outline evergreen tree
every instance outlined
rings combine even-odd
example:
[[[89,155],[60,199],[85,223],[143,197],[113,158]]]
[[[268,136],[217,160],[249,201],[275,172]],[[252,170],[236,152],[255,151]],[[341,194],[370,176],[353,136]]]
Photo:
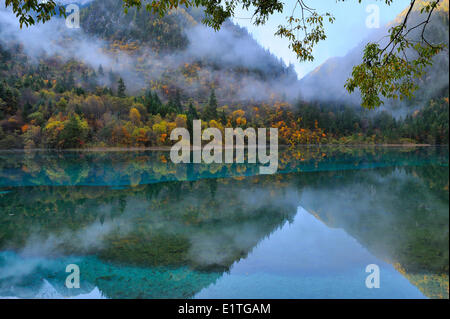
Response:
[[[53,113],[54,109],[54,105],[53,100],[49,100],[48,103],[47,107],[46,108],[46,112],[45,117],[48,119]]]
[[[161,113],[160,112],[163,107],[162,103],[157,93],[155,92],[153,96],[153,102],[154,104],[153,109],[155,109],[155,114]]]
[[[82,73],[82,80],[84,83],[88,83],[88,79],[89,80],[87,72],[83,70]]]
[[[192,139],[193,133],[193,120],[198,120],[199,118],[197,111],[193,105],[192,101],[190,101],[188,106],[187,117],[187,128],[191,136],[191,140]]]
[[[177,90],[175,96],[174,102],[174,106],[178,114],[179,113],[183,113],[183,107],[181,101],[181,95],[179,90]]]
[[[68,89],[72,89],[75,85],[75,83],[74,76],[72,71],[70,71],[67,77],[66,84],[66,85]]]
[[[1,118],[5,117],[7,110],[7,105],[5,101],[4,102],[0,96],[0,118]]]
[[[64,93],[64,92],[66,89],[64,83],[64,81],[60,79],[59,78],[56,82],[56,84],[54,90],[57,93]]]
[[[118,81],[118,86],[117,93],[118,97],[120,97],[122,98],[126,96],[125,90],[126,92],[126,87],[124,82],[122,78],[120,77]]]
[[[199,119],[199,116],[197,111],[193,105],[192,101],[190,101],[188,108],[187,118],[193,120]]]
[[[153,108],[152,110],[153,104],[153,96],[151,91],[149,90],[147,90],[144,95],[143,99],[143,103],[146,108],[147,112],[150,114],[155,114]]]
[[[31,112],[33,107],[32,106],[29,101],[27,101],[24,106],[23,109],[22,116],[24,120],[27,120],[28,116]]]
[[[226,125],[227,124],[227,120],[226,115],[224,110],[222,110],[220,118],[220,121],[222,125]]]
[[[7,104],[5,100],[5,92],[6,94],[5,85],[7,85],[2,82],[0,82],[0,116],[2,119],[5,115],[7,110]]]
[[[108,76],[109,78],[110,83],[112,84],[116,82],[116,77],[112,70],[112,68],[109,72]]]
[[[10,114],[14,114],[17,110],[17,103],[19,95],[19,91],[16,89],[12,89],[9,87],[7,87],[5,91],[4,97],[3,99],[7,106],[7,110]]]
[[[75,94],[80,95],[84,95],[86,93],[83,88],[80,87],[76,87],[75,90]]]
[[[102,66],[100,63],[98,70],[98,72],[99,76],[103,77],[104,75],[104,71]]]
[[[170,96],[166,107],[167,110],[165,111],[168,113],[176,113],[175,101],[173,96]]]
[[[152,91],[148,90],[147,91],[144,97],[144,104],[148,113],[154,115],[158,114],[160,112],[161,108],[162,107],[161,102],[156,92],[153,95]]]
[[[212,89],[210,95],[208,103],[204,111],[204,119],[208,121],[209,121],[213,119],[217,119],[217,106],[218,106],[216,98],[214,89]]]
[[[73,148],[80,147],[84,141],[87,136],[88,130],[87,122],[82,120],[78,115],[71,113],[69,116],[68,120],[64,122],[64,126],[60,134],[60,145],[64,148]]]

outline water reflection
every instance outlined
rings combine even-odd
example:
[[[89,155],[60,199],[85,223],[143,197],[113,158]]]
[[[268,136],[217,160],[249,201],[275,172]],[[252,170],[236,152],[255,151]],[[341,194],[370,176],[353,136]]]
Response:
[[[7,191],[8,187],[29,186],[75,186],[97,186],[124,187],[168,181],[193,181],[204,178],[244,177],[258,175],[260,164],[173,164],[170,160],[169,152],[149,151],[121,151],[115,152],[63,151],[59,152],[45,151],[0,151],[0,188],[6,188],[0,191]],[[367,148],[349,147],[312,147],[292,149],[281,149],[279,155],[279,166],[278,173],[348,170],[411,165],[420,166],[432,164],[448,166],[448,148],[414,147],[371,147]]]
[[[230,272],[221,277],[216,283],[205,288],[197,294],[195,298],[350,298],[423,298],[424,296],[419,290],[396,272],[393,266],[375,257],[342,229],[334,229],[328,227],[300,206],[293,224],[287,224],[268,238],[260,242],[247,258],[238,262],[231,268]],[[367,274],[365,270],[368,264],[377,264],[380,268],[380,289],[368,289],[365,284]]]
[[[0,296],[30,298],[70,296],[118,298],[264,297],[269,298],[369,298],[373,297],[392,298],[448,297],[448,149],[415,148],[411,149],[314,149],[290,150],[283,153],[280,174],[268,176],[254,176],[258,166],[226,166],[210,167],[205,165],[173,167],[156,152],[62,153],[1,153],[0,186]],[[365,287],[365,265],[377,263],[382,270],[382,289],[370,290]],[[81,266],[81,289],[65,289],[65,266],[71,263]]]

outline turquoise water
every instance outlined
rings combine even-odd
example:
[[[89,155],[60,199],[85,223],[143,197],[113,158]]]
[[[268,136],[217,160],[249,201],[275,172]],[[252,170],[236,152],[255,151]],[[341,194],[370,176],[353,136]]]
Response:
[[[241,165],[171,164],[168,152],[144,151],[84,152],[24,152],[0,151],[0,297],[5,298],[371,298],[448,298],[448,223],[449,193],[448,148],[418,147],[405,148],[383,147],[359,148],[312,147],[280,151],[279,170],[275,175],[258,175],[258,165]],[[80,269],[80,288],[65,288],[67,264],[77,264]],[[366,266],[374,263],[380,268],[380,288],[366,288]]]

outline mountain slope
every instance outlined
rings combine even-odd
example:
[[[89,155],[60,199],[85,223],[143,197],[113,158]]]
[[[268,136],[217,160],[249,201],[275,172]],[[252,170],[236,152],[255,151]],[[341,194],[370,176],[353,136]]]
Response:
[[[300,80],[302,97],[307,100],[332,101],[340,101],[344,103],[359,104],[360,100],[359,93],[355,93],[351,95],[345,90],[344,84],[351,74],[353,66],[361,63],[364,47],[367,42],[379,42],[387,32],[390,27],[400,22],[405,14],[403,11],[395,20],[380,30],[376,31],[371,37],[356,47],[343,57],[336,57],[330,59]],[[426,77],[420,80],[420,90],[415,94],[416,98],[414,100],[403,103],[391,100],[385,102],[387,107],[394,110],[406,104],[414,109],[423,104],[430,98],[448,95],[448,86],[449,88],[448,75],[449,64],[448,57],[448,49],[435,57],[433,66],[428,69]],[[427,38],[434,42],[445,42],[448,48],[449,31],[448,6],[449,0],[444,0],[434,14],[430,24],[427,30]],[[419,10],[424,4],[419,2],[416,6],[410,18],[409,25],[415,25],[419,22],[425,20],[425,13],[420,14]],[[416,39],[421,35],[416,32],[411,32],[411,40]]]
[[[55,19],[46,24],[23,29],[18,28],[16,18],[9,12],[0,9],[0,45],[7,47],[16,44],[21,45],[30,60],[38,61],[47,56],[58,56],[66,60],[73,59],[96,70],[101,64],[106,73],[111,71],[120,75],[125,81],[131,93],[135,93],[144,88],[149,88],[162,94],[165,100],[179,90],[183,100],[193,99],[202,101],[209,95],[211,88],[215,88],[219,100],[228,103],[243,101],[268,99],[273,95],[295,98],[297,92],[286,87],[297,81],[297,76],[292,67],[287,67],[282,61],[260,46],[247,31],[228,21],[224,25],[220,31],[216,32],[200,23],[202,17],[200,9],[185,10],[181,9],[170,11],[167,16],[161,18],[145,10],[129,9],[128,14],[124,13],[121,0],[94,0],[81,9],[80,29],[67,29],[62,19]],[[99,80],[99,84],[114,86],[117,79],[110,80],[108,76]]]
[[[279,143],[288,145],[323,143],[448,143],[448,122],[444,117],[448,112],[448,99],[430,102],[427,110],[398,122],[389,114],[366,113],[359,108],[350,109],[342,104],[332,90],[323,92],[334,103],[312,103],[297,101],[299,82],[292,66],[287,66],[257,43],[247,31],[227,21],[218,33],[200,24],[202,10],[178,10],[161,19],[145,11],[130,10],[128,14],[124,13],[119,0],[96,0],[83,7],[81,17],[81,29],[68,29],[63,20],[56,18],[43,25],[20,29],[17,19],[12,12],[0,8],[0,148],[76,148],[106,146],[170,146],[172,142],[169,137],[174,127],[182,126],[192,130],[192,119],[200,119],[211,126],[220,128],[229,127],[275,127],[280,129]],[[329,69],[321,80],[325,82],[341,71]],[[341,68],[345,63],[336,63]],[[314,87],[322,88],[317,82]]]
[[[121,6],[121,0],[108,0],[106,1],[94,1],[82,11],[81,24],[86,33],[106,40],[110,49],[117,46],[128,49],[138,59],[136,68],[147,83],[151,81],[159,81],[160,87],[176,88],[191,93],[191,97],[201,98],[212,87],[216,88],[219,98],[230,101],[254,99],[266,99],[272,94],[283,95],[289,93],[282,85],[297,81],[294,70],[285,66],[283,62],[261,47],[247,31],[228,21],[223,26],[217,33],[201,24],[202,14],[200,9],[180,9],[170,11],[167,16],[160,18],[144,10],[130,9],[126,15]],[[150,75],[156,69],[160,69],[158,76]]]

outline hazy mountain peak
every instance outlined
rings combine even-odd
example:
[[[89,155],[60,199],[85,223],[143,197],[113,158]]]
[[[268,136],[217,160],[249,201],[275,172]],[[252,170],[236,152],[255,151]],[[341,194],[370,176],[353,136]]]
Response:
[[[348,52],[344,57],[337,57],[331,58],[301,79],[301,95],[305,100],[324,101],[339,101],[350,104],[359,105],[360,100],[359,93],[354,93],[351,95],[345,90],[344,86],[351,73],[353,66],[361,63],[362,53],[367,42],[379,42],[387,33],[390,27],[402,22],[408,8],[403,11],[394,20],[381,29],[374,32],[371,36],[356,47]],[[432,97],[439,97],[444,92],[448,91],[448,73],[441,72],[448,69],[448,53],[444,52],[435,57],[434,64],[429,70],[427,74],[427,78],[423,80],[420,91],[416,95],[416,99],[402,103],[398,101],[387,101],[384,107],[394,112],[405,113],[401,110],[406,104],[410,110],[418,109],[423,103]],[[429,25],[426,35],[435,42],[444,42],[448,44],[448,28],[449,24],[448,15],[449,0],[445,0],[440,3],[438,8],[435,12]],[[426,13],[420,13],[420,10],[428,1],[419,1],[414,10],[414,14],[409,17],[409,24],[414,25],[425,19]],[[411,37],[419,37],[421,32],[417,33],[412,32]]]

